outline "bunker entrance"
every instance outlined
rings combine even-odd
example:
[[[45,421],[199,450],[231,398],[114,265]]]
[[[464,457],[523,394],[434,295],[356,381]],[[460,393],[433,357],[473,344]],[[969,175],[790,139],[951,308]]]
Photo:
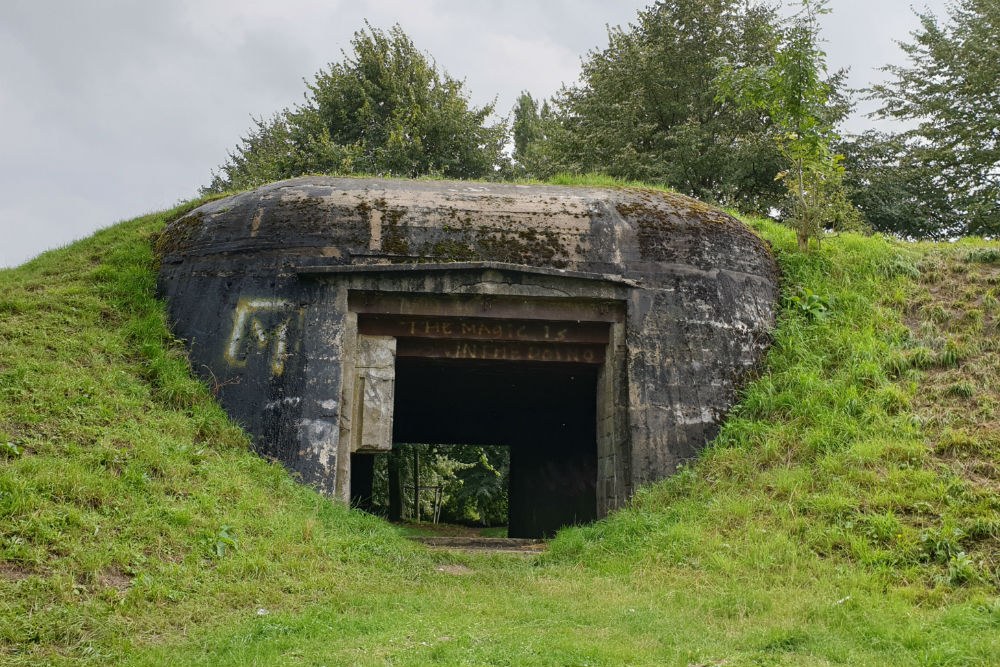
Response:
[[[390,464],[398,470],[401,445],[430,445],[439,453],[449,445],[506,448],[509,458],[506,517],[509,537],[541,537],[553,535],[560,527],[593,521],[615,505],[620,489],[618,449],[621,441],[621,357],[614,340],[620,340],[623,309],[621,303],[551,298],[525,299],[502,296],[438,297],[351,293],[348,303],[357,315],[357,343],[351,374],[349,429],[342,426],[342,443],[351,443],[350,496],[359,505],[369,493],[372,463],[358,457],[395,451],[380,469],[389,480],[402,478],[387,471]]]
[[[596,447],[596,368],[588,365],[418,359],[399,358],[397,364],[393,442],[452,444],[503,445],[509,448],[510,464],[508,535],[512,537],[539,537],[553,535],[560,527],[596,519],[597,452]]]
[[[508,515],[508,537],[545,537],[553,535],[560,527],[592,521],[597,518],[596,482],[597,476],[596,409],[597,369],[596,365],[399,358],[396,363],[393,442],[456,445],[502,446],[509,450]],[[352,491],[358,504],[371,486],[368,476],[371,463],[359,461],[356,453],[352,467]]]

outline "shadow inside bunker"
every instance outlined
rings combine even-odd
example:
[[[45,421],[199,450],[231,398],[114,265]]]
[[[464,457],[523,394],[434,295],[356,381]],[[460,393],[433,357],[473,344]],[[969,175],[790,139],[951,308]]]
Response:
[[[497,361],[397,358],[393,429],[393,443],[471,444],[509,447],[510,469],[508,492],[508,536],[519,538],[551,537],[563,526],[591,522],[597,518],[596,495],[597,467],[596,421],[597,369],[594,365]],[[356,499],[371,498],[372,480],[370,455],[352,455],[352,475],[352,496]]]

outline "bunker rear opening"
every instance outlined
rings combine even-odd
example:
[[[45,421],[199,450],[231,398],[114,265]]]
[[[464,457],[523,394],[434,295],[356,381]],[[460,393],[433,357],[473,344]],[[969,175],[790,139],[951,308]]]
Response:
[[[442,455],[480,468],[457,473],[470,486],[481,480],[479,489],[455,489],[456,495],[464,498],[466,492],[490,493],[494,486],[503,485],[493,503],[507,506],[503,524],[508,526],[508,537],[549,537],[561,526],[588,522],[596,518],[597,444],[596,438],[597,366],[582,364],[412,358],[397,358],[393,442],[433,444],[435,448],[408,449],[396,467],[380,460],[379,473],[405,474],[405,489],[398,490],[409,514],[413,518],[411,457]],[[372,497],[372,476],[355,474],[357,458],[353,459],[351,489],[353,498]],[[439,484],[443,476],[423,473],[425,519],[433,518],[433,484]],[[389,484],[401,484],[394,479],[380,486],[379,509],[390,515]],[[496,517],[481,516],[477,508],[470,508],[475,515],[466,518],[494,524]],[[488,475],[487,466],[496,471],[497,479],[481,478]],[[472,457],[481,453],[487,460],[480,464]],[[461,457],[452,452],[464,445]]]
[[[166,297],[174,332],[188,343],[193,366],[216,380],[221,405],[250,433],[259,454],[278,460],[302,479],[343,502],[373,497],[374,460],[402,444],[503,446],[509,459],[508,514],[511,537],[548,536],[564,525],[594,520],[626,502],[638,485],[668,476],[713,438],[742,376],[759,361],[767,346],[778,294],[777,270],[767,245],[733,217],[687,197],[646,190],[309,177],[278,183],[207,204],[169,225],[158,241],[161,294]]]

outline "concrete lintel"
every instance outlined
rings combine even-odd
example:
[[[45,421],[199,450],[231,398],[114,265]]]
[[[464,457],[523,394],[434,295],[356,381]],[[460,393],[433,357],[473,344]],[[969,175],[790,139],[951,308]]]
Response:
[[[617,275],[585,272],[500,262],[442,262],[438,263],[417,263],[362,265],[326,265],[294,267],[295,273],[301,276],[314,276],[330,274],[407,273],[457,271],[478,271],[493,270],[525,274],[571,278],[622,285],[630,287],[641,287],[636,281]]]

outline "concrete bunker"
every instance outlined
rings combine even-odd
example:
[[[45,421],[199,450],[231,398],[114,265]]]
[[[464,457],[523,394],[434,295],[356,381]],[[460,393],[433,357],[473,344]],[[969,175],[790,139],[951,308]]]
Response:
[[[669,475],[714,436],[740,377],[759,360],[767,344],[777,293],[777,269],[765,244],[738,220],[689,198],[646,190],[311,177],[278,183],[207,204],[171,224],[156,242],[161,261],[160,284],[176,334],[188,341],[193,365],[215,379],[221,404],[253,437],[258,453],[278,460],[327,493],[346,501],[352,496],[351,461],[403,442],[461,443],[509,446],[511,458],[510,535],[527,537],[550,534],[563,525],[592,520],[623,504],[639,484]],[[352,483],[365,485],[370,477],[359,473]]]

